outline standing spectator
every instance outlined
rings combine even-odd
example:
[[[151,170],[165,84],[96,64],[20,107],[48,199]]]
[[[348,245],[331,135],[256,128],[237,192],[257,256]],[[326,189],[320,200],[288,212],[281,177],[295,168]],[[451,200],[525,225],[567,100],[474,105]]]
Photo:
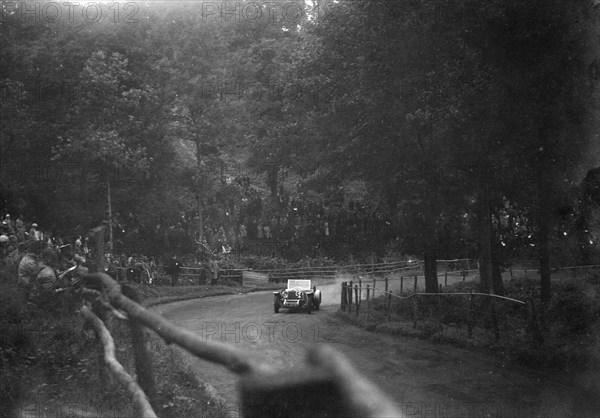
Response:
[[[149,261],[149,276],[150,274],[149,280],[149,284],[152,285],[154,284],[154,277],[156,270],[156,261],[154,257],[155,256],[152,256]]]
[[[89,237],[86,237],[84,241],[82,251],[85,258],[89,258],[90,253],[89,246]]]
[[[38,241],[40,236],[40,232],[37,230],[38,226],[37,223],[33,223],[29,232],[29,239],[36,241]]]
[[[27,236],[27,233],[25,225],[22,219],[22,215],[20,215],[17,219],[15,223],[16,227],[16,235],[19,241],[20,242],[25,241]]]
[[[170,275],[171,277],[171,286],[176,286],[178,283],[178,279],[180,268],[180,266],[176,255],[173,255],[168,264],[166,273]]]
[[[17,232],[22,229],[25,230],[24,221],[23,223],[22,215],[19,215],[15,222],[15,227],[17,231]]]
[[[38,274],[42,268],[39,264],[39,260],[35,253],[29,247],[27,251],[21,260],[18,266],[18,284],[24,288],[28,294],[29,293],[30,287]]]
[[[3,230],[0,234],[0,259],[3,265],[8,252],[9,240],[8,232],[8,228],[3,228]]]
[[[259,222],[257,226],[257,237],[258,239],[262,239],[264,238],[264,234],[262,222]]]
[[[211,285],[216,285],[219,278],[219,266],[217,261],[216,258],[212,258],[209,263],[209,267],[212,274],[211,281]]]
[[[15,232],[15,225],[13,221],[11,219],[10,214],[6,214],[3,221],[3,224],[6,224],[8,227],[8,231],[10,235],[13,235]]]

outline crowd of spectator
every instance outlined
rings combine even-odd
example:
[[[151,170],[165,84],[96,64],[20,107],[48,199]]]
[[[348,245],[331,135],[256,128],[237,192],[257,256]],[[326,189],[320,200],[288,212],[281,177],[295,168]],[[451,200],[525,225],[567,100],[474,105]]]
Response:
[[[339,202],[318,202],[298,196],[292,199],[281,186],[276,197],[262,197],[252,188],[246,188],[240,203],[227,202],[217,205],[218,209],[208,210],[204,222],[204,237],[209,247],[217,250],[226,252],[233,247],[242,249],[250,242],[277,242],[283,245],[294,243],[316,246],[321,246],[326,243],[372,238],[385,239],[391,229],[390,223],[380,211],[371,209],[362,203],[351,201],[346,205]]]
[[[44,308],[54,309],[60,301],[59,292],[70,285],[70,278],[65,274],[59,274],[60,271],[67,271],[68,267],[86,262],[83,257],[74,257],[70,250],[70,244],[41,227],[35,222],[26,222],[21,214],[14,220],[9,213],[1,214],[0,235],[1,264],[5,265],[16,266],[18,274],[18,283],[25,293],[29,302]]]
[[[240,192],[227,197],[215,197],[204,203],[202,223],[197,211],[181,212],[179,218],[175,220],[160,216],[154,226],[142,225],[130,211],[125,217],[115,212],[112,217],[112,225],[117,234],[127,231],[131,245],[123,245],[123,234],[113,243],[107,242],[104,255],[112,275],[116,278],[126,278],[131,281],[152,283],[158,271],[163,271],[171,275],[173,284],[177,284],[178,267],[173,265],[172,256],[176,253],[182,254],[197,252],[199,247],[206,249],[209,256],[195,259],[194,267],[206,267],[207,282],[215,282],[210,265],[216,253],[228,253],[235,249],[242,252],[252,243],[274,243],[284,246],[293,243],[306,246],[319,247],[344,241],[366,240],[370,237],[384,241],[392,229],[384,214],[362,203],[351,201],[345,204],[342,199],[332,199],[318,202],[299,193],[292,197],[280,186],[278,192],[267,196],[251,185],[247,178],[235,179]],[[1,213],[0,247],[2,263],[20,264],[25,256],[35,261],[35,269],[42,270],[47,266],[57,271],[65,268],[69,261],[84,265],[95,258],[93,244],[88,236],[78,235],[64,239],[33,221],[27,221],[20,215],[14,218],[9,213]],[[145,255],[138,244],[145,240],[156,244],[149,253],[156,256]],[[203,225],[203,241],[198,241],[200,224]],[[21,277],[20,282],[27,281]]]
[[[60,236],[56,236],[49,231],[41,227],[35,222],[26,222],[21,214],[14,220],[9,213],[0,215],[2,219],[0,226],[0,241],[2,262],[5,263],[19,259],[25,251],[29,250],[41,255],[42,253],[49,254],[53,251],[56,252],[69,245],[69,243],[64,241]]]

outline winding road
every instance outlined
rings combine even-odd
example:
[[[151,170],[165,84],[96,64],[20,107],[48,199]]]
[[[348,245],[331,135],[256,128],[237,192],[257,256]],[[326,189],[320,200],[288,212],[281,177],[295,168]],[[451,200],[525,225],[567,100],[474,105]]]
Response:
[[[505,364],[489,356],[441,344],[433,344],[415,339],[378,334],[356,327],[333,315],[339,308],[339,284],[320,285],[323,295],[323,303],[320,310],[310,314],[283,310],[276,315],[272,310],[272,291],[198,299],[158,306],[156,310],[173,323],[194,332],[204,340],[215,340],[237,345],[253,356],[280,370],[303,367],[306,349],[315,344],[329,344],[348,358],[357,370],[381,388],[407,417],[491,417],[578,416],[574,409],[573,390],[556,382],[550,381],[530,371]],[[185,353],[193,370],[201,380],[211,385],[233,415],[238,413],[237,376],[220,366],[200,360]]]

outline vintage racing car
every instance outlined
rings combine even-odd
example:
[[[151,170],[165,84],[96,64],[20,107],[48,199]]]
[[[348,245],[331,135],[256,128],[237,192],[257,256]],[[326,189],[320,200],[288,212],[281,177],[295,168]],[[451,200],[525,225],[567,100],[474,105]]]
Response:
[[[316,286],[311,287],[311,280],[288,280],[287,288],[280,291],[274,292],[274,312],[278,313],[281,308],[292,308],[303,309],[310,313],[313,309],[318,310],[321,303],[321,290],[316,290]]]

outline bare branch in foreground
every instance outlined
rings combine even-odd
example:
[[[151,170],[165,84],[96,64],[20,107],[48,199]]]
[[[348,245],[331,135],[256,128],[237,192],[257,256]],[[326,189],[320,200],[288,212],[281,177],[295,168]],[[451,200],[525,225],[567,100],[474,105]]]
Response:
[[[104,324],[91,310],[88,306],[84,306],[81,311],[84,318],[92,324],[98,333],[104,348],[104,358],[106,363],[119,382],[128,390],[140,412],[140,416],[146,418],[158,418],[153,410],[144,392],[133,378],[126,371],[123,367],[117,360],[115,356],[115,345],[110,333]]]
[[[334,381],[341,386],[341,392],[347,397],[344,401],[345,404],[351,405],[349,409],[355,412],[352,416],[361,417],[403,417],[402,413],[395,405],[382,391],[353,368],[348,360],[339,352],[328,346],[317,346],[309,350],[308,357],[308,362],[319,370],[323,371],[333,377]]]

